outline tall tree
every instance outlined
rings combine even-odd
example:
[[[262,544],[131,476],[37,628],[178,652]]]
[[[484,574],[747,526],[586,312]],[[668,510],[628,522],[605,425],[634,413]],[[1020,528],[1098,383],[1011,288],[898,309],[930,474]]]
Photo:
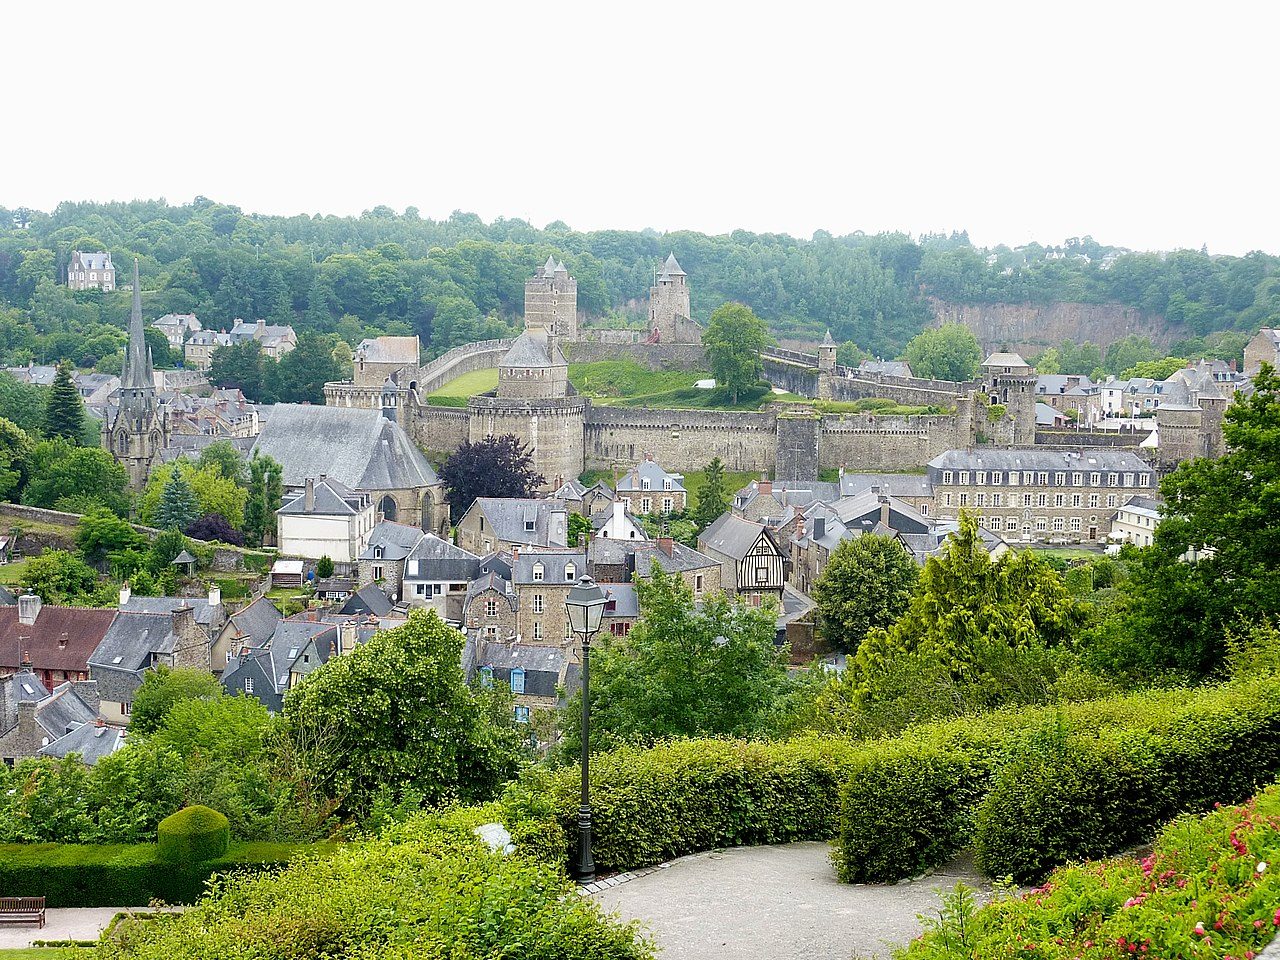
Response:
[[[35,445],[31,459],[30,479],[23,492],[23,502],[31,505],[55,509],[67,509],[73,512],[86,512],[96,505],[103,506],[124,517],[129,512],[128,477],[126,470],[104,449],[92,447],[74,447],[68,440],[45,440]]]
[[[185,530],[199,515],[199,508],[194,494],[181,469],[174,469],[165,485],[154,517],[156,524],[163,529],[172,529]]]
[[[341,368],[333,357],[332,349],[327,340],[314,334],[307,333],[300,336],[296,348],[283,356],[277,364],[274,373],[276,399],[280,402],[324,404],[323,384],[349,375],[350,370]]]
[[[524,498],[532,496],[544,482],[543,476],[535,471],[532,450],[512,433],[498,437],[487,437],[475,443],[466,440],[445,462],[440,472],[452,518],[457,521],[478,497]]]
[[[135,693],[129,723],[131,732],[146,734],[158,731],[175,705],[183,700],[198,699],[213,700],[226,695],[219,681],[206,670],[186,669],[172,669],[163,665],[156,669],[146,671],[141,684]]]
[[[255,453],[249,463],[249,496],[245,508],[245,532],[254,543],[264,544],[274,536],[276,525],[276,512],[281,506],[283,494],[282,466],[271,457]]]
[[[0,417],[0,500],[9,500],[15,497],[28,477],[33,446],[30,436],[10,420]]]
[[[729,493],[726,489],[723,464],[718,456],[710,461],[705,472],[703,483],[698,491],[698,500],[694,512],[694,520],[701,527],[706,528],[729,509]]]
[[[871,534],[865,534],[842,542],[831,555],[813,588],[813,594],[818,606],[824,637],[842,650],[855,653],[869,631],[876,628],[890,628],[905,611],[918,579],[918,569],[914,560],[896,538]]]
[[[201,469],[213,466],[217,468],[222,476],[239,485],[246,485],[248,478],[247,464],[245,458],[230,441],[218,441],[209,445],[202,450],[197,461],[197,468]]]
[[[45,418],[45,434],[52,438],[62,438],[74,444],[80,444],[83,440],[85,421],[83,402],[72,378],[72,369],[69,363],[64,362],[58,366],[56,376],[48,397]]]
[[[251,400],[262,401],[264,392],[264,359],[259,342],[250,340],[239,344],[218,347],[213,351],[209,373],[209,380],[219,387],[238,388]]]
[[[481,698],[468,688],[461,664],[463,637],[431,611],[414,610],[405,625],[379,633],[349,655],[332,658],[285,697],[284,715],[302,750],[308,752],[316,780],[350,812],[364,812],[380,795],[394,802],[412,798],[431,805],[453,800],[472,802],[488,800],[514,772],[520,741],[509,720],[500,726],[492,722]]]
[[[718,387],[727,391],[735,405],[743,391],[757,385],[764,375],[760,353],[771,341],[767,328],[762,320],[748,307],[739,303],[725,303],[713,312],[702,337],[712,374],[716,378]]]
[[[957,323],[944,323],[940,327],[923,330],[907,344],[904,355],[914,374],[919,377],[952,381],[967,381],[975,376],[983,358],[982,350],[975,335],[966,327]]]

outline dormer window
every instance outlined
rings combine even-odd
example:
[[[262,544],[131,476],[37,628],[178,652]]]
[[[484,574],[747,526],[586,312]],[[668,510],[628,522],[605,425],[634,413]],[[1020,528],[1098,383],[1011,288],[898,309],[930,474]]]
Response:
[[[531,519],[527,519],[524,523],[525,532],[535,532],[535,521]]]
[[[523,694],[525,691],[525,670],[521,668],[516,668],[511,671],[510,680],[511,692],[517,694]]]
[[[480,668],[481,687],[488,688],[492,687],[493,681],[493,669],[489,666],[484,666]]]
[[[533,565],[532,572],[532,580],[535,582],[542,582],[544,579],[544,565],[540,562],[538,562]]]
[[[383,550],[380,546],[374,547],[374,559],[383,559]]]
[[[575,581],[576,577],[576,565],[573,563],[568,563],[565,567],[565,581],[571,583]]]
[[[649,490],[651,487],[651,482],[649,478],[643,478],[641,482],[641,489],[645,490]]]
[[[673,484],[671,478],[664,478],[663,483],[663,490],[669,490],[673,489]]]

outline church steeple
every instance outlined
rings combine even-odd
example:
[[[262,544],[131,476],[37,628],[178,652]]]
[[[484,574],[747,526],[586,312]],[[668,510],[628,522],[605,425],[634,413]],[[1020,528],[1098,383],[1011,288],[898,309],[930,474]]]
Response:
[[[104,446],[127,468],[132,488],[141,490],[145,484],[151,468],[158,460],[169,439],[168,413],[158,404],[154,382],[152,356],[146,342],[142,315],[138,263],[135,258],[133,278],[133,297],[129,328],[129,339],[122,371],[117,413],[103,423]]]
[[[151,352],[145,342],[145,330],[142,317],[138,261],[136,257],[134,261],[133,280],[132,307],[129,326],[129,339],[127,352],[122,373],[122,388],[153,388],[154,384]]]

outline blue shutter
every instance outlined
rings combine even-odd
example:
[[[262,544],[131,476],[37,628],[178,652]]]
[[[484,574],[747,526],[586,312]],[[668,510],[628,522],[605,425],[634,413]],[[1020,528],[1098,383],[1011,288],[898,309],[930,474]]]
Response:
[[[516,668],[512,670],[510,680],[512,693],[523,694],[525,691],[525,671],[521,668]]]

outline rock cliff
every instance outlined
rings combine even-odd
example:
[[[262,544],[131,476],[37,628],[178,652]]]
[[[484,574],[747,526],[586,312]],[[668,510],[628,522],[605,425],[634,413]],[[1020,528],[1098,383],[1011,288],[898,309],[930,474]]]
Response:
[[[930,298],[936,325],[946,322],[960,322],[973,331],[986,351],[993,351],[1006,348],[1031,355],[1067,340],[1078,342],[1091,341],[1105,349],[1111,343],[1133,333],[1148,337],[1158,345],[1166,348],[1183,333],[1167,324],[1162,317],[1145,313],[1138,309],[1115,303],[1080,303],[1076,302],[961,304]]]

